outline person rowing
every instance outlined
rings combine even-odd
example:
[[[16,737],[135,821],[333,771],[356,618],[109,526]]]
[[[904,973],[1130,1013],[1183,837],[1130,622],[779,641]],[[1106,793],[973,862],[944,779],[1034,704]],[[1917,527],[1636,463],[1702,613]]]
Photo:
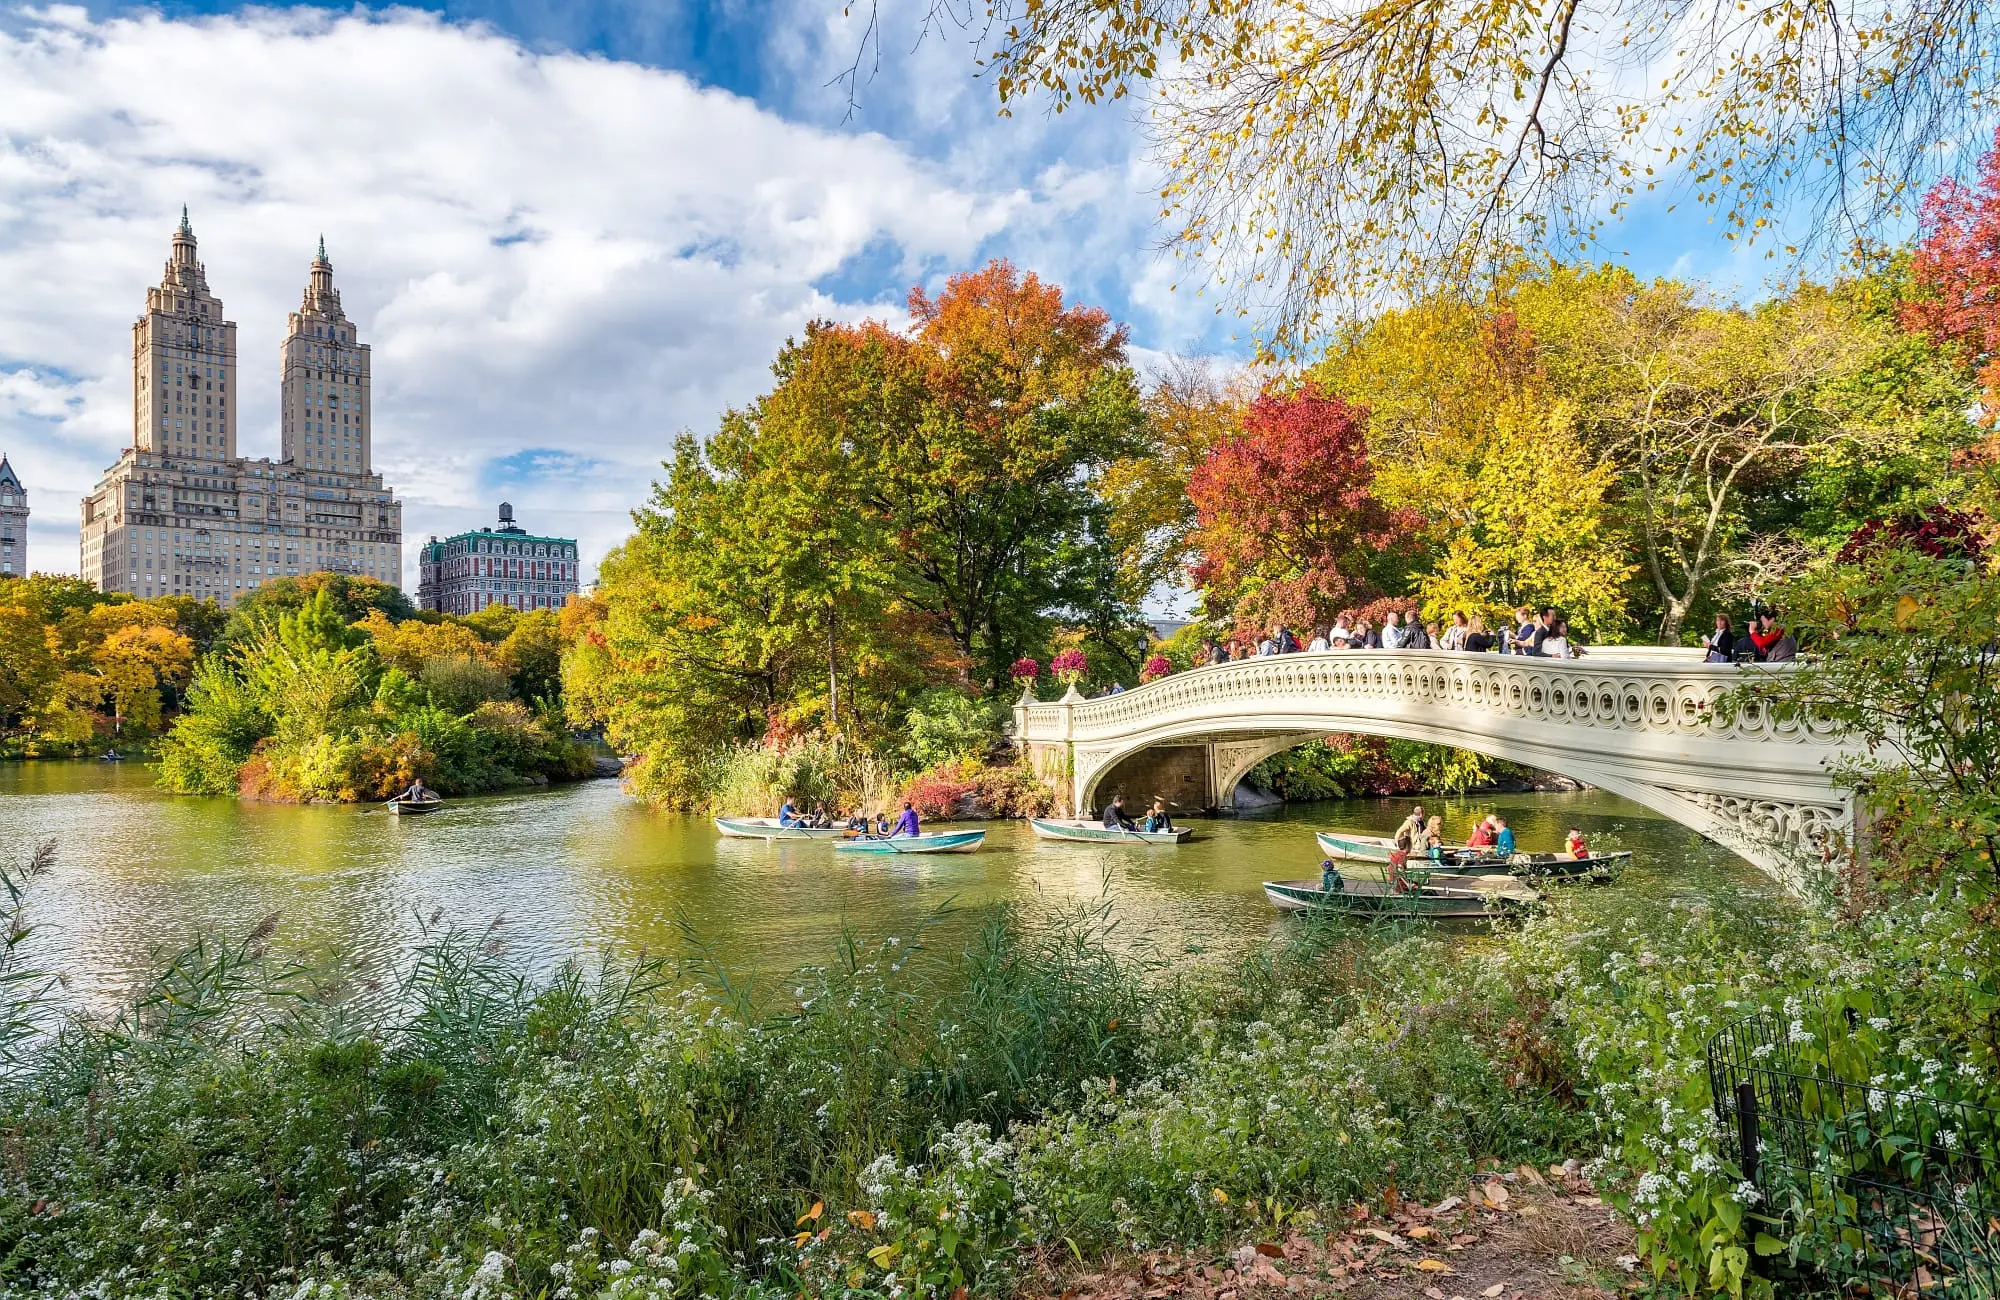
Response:
[[[435,794],[428,789],[419,777],[414,780],[408,788],[396,797],[397,801],[415,804],[429,802],[436,798]]]
[[[919,817],[910,800],[904,800],[901,814],[893,830],[889,832],[888,839],[900,836],[918,837],[921,833]]]
[[[1129,831],[1136,831],[1138,827],[1131,817],[1125,812],[1123,794],[1117,794],[1105,808],[1102,815],[1102,826],[1106,829]]]

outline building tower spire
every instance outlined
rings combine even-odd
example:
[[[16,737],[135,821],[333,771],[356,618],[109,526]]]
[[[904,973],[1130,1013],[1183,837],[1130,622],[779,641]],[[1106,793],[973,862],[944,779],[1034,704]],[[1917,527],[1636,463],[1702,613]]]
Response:
[[[197,243],[188,215],[188,210],[184,204],[182,218],[173,236],[171,264],[185,266],[195,264]]]

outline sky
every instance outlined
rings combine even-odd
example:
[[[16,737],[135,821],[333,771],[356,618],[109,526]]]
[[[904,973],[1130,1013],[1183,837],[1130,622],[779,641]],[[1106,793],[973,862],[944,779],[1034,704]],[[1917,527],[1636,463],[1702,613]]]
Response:
[[[1249,327],[1157,249],[1157,184],[1131,104],[1001,118],[967,30],[921,27],[921,10],[884,0],[879,41],[850,90],[840,79],[862,46],[866,11],[844,16],[837,1],[450,0],[426,8],[68,5],[0,10],[0,444],[30,492],[30,568],[76,572],[78,500],[131,441],[131,329],[186,205],[211,287],[239,329],[239,453],[277,456],[278,345],[323,235],[345,309],[371,347],[376,468],[404,502],[405,587],[414,592],[417,542],[489,523],[504,498],[530,532],[578,537],[587,569],[625,536],[678,432],[703,433],[766,386],[775,350],[813,318],[901,320],[907,290],[1006,256],[1129,324],[1142,371],[1175,352],[1241,358]],[[1645,205],[1609,241],[1641,273],[1700,277],[1733,292],[1763,273],[1696,214]]]

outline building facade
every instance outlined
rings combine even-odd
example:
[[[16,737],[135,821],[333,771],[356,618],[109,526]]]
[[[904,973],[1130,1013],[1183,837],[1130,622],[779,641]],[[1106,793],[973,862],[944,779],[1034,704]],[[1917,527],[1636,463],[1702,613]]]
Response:
[[[214,600],[224,608],[275,578],[327,570],[401,584],[401,504],[372,468],[368,349],[342,311],[323,241],[280,351],[281,435],[279,460],[238,455],[236,328],[209,287],[185,210],[160,284],[147,291],[146,309],[133,326],[134,418],[132,443],[82,502],[81,573],[101,589],[146,597],[178,594]]]
[[[0,453],[0,577],[25,575],[28,571],[27,550],[27,526],[30,512],[25,488],[4,453]]]
[[[516,524],[510,503],[500,504],[498,525],[442,539],[431,537],[420,550],[419,608],[455,614],[469,614],[493,604],[507,604],[522,610],[559,608],[579,590],[576,539],[532,535]]]

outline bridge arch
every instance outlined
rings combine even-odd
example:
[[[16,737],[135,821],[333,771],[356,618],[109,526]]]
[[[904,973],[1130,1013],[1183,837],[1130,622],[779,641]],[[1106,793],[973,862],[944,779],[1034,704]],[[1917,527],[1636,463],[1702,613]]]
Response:
[[[1072,809],[1093,808],[1102,781],[1123,759],[1160,746],[1201,746],[1207,755],[1209,803],[1221,803],[1257,762],[1311,739],[1344,732],[1454,746],[1567,776],[1627,797],[1728,847],[1793,885],[1853,833],[1851,807],[1830,772],[1846,750],[1829,726],[1777,720],[1751,710],[1725,723],[1712,712],[1715,700],[1752,670],[1669,658],[1659,652],[1600,650],[1580,662],[1432,651],[1338,652],[1273,657],[1198,669],[1111,697],[1040,702],[1024,698],[1016,708],[1016,738],[1031,761]]]

